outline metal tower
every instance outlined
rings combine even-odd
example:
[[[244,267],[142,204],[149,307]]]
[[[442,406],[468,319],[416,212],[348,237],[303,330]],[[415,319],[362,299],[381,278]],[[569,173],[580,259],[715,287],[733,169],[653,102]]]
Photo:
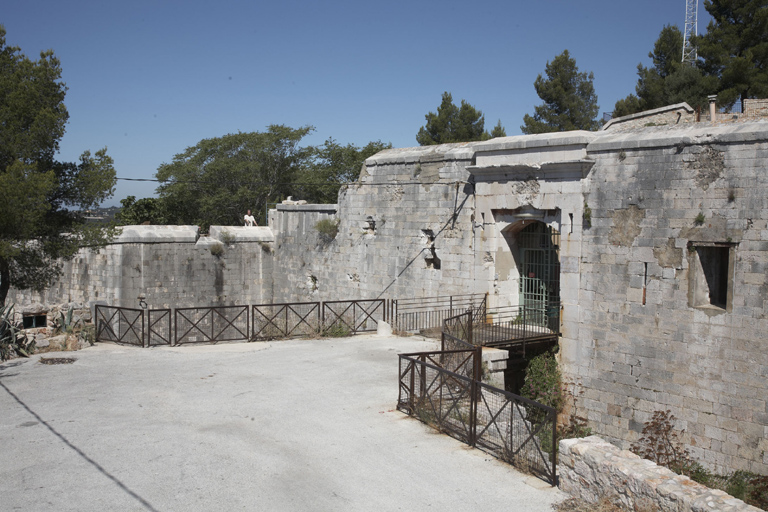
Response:
[[[694,64],[698,58],[696,49],[691,43],[691,37],[697,35],[697,20],[698,0],[685,0],[686,4],[685,26],[684,31],[684,38],[682,52],[682,62],[685,63]]]

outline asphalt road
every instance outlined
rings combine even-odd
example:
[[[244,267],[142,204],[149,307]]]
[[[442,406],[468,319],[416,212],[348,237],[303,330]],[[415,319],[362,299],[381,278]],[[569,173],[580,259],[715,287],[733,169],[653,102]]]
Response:
[[[552,503],[566,499],[560,491],[394,410],[397,398],[397,353],[433,349],[434,343],[417,338],[361,336],[342,339],[144,349],[103,344],[77,352],[45,354],[0,364],[0,511],[177,511],[286,510],[337,511],[341,510],[550,511]],[[73,364],[46,365],[38,359],[63,356],[77,358]]]

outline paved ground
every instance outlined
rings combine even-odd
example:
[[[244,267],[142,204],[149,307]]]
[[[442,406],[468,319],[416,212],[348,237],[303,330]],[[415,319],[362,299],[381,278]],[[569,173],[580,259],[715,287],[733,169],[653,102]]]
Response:
[[[70,365],[43,365],[37,357],[0,364],[0,510],[81,511],[379,510],[546,511],[565,495],[541,482],[393,410],[397,395],[397,354],[435,347],[420,338],[357,337],[344,339],[146,349],[103,345],[72,353],[50,353],[41,357],[70,356],[78,360]]]

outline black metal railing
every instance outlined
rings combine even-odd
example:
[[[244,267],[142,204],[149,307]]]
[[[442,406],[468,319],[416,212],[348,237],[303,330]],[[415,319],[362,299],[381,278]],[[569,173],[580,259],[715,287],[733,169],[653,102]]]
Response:
[[[517,346],[525,351],[526,344],[544,342],[556,342],[560,334],[560,303],[555,304],[526,306],[510,306],[487,310],[483,322],[474,323],[472,331],[472,340],[474,344],[492,347],[506,347]]]
[[[216,343],[222,341],[249,341],[249,323],[248,306],[237,305],[235,306],[217,306],[194,308],[177,308],[174,312],[174,345],[189,343]]]
[[[456,365],[458,359],[442,352],[403,354],[399,355],[399,388],[398,409],[447,434],[513,465],[537,475],[556,486],[556,414],[555,409],[483,383],[479,380],[479,370],[476,361],[482,349],[478,348],[469,350],[448,351],[470,353],[463,363]],[[471,360],[472,372],[467,371],[467,360]]]
[[[172,314],[171,309],[153,309],[147,311],[148,315],[147,346],[166,345],[173,345],[171,325]]]
[[[477,312],[484,312],[487,301],[487,294],[465,294],[461,295],[441,296],[406,299],[392,299],[391,304],[392,313],[391,318],[393,328],[402,331],[417,331],[441,328],[445,319],[452,317],[458,313],[462,313],[470,309]]]
[[[104,305],[96,305],[95,310],[95,340],[98,342],[109,342],[122,343],[141,346],[144,346],[144,331],[145,327],[144,320],[144,310],[140,309],[126,308],[116,307]]]
[[[322,303],[322,323],[324,331],[334,330],[352,333],[377,331],[379,320],[386,321],[385,299],[372,299],[365,300],[326,301]]]
[[[296,303],[262,304],[252,306],[252,321],[253,331],[251,340],[268,340],[302,336],[315,336],[321,334],[322,328],[320,315],[321,307],[321,302],[294,302]]]

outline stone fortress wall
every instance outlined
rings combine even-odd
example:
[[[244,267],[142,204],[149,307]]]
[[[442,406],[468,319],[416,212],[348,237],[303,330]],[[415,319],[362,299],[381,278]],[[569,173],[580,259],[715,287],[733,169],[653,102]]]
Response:
[[[627,131],[576,132],[503,138],[482,142],[383,151],[367,160],[359,181],[341,191],[337,205],[280,205],[270,212],[269,228],[212,228],[211,237],[198,237],[195,227],[133,227],[99,255],[84,252],[67,265],[63,280],[43,295],[17,292],[11,299],[21,303],[105,300],[109,303],[135,307],[138,294],[145,293],[150,307],[367,298],[407,298],[488,291],[492,307],[518,303],[519,261],[516,237],[529,222],[541,222],[559,231],[560,295],[563,305],[560,362],[579,399],[575,405],[596,432],[625,449],[637,437],[654,410],[671,409],[695,458],[719,471],[744,469],[768,475],[768,324],[766,303],[768,260],[768,122],[715,125],[701,123],[645,127]],[[321,219],[339,220],[338,233],[332,241],[322,241],[315,226]],[[212,256],[209,246],[226,229],[237,233],[221,257]],[[149,238],[166,230],[184,232],[184,240]]]
[[[52,305],[69,304],[84,307],[98,303],[135,308],[139,308],[139,297],[142,296],[150,308],[160,308],[202,305],[228,305],[271,301],[273,271],[272,234],[269,228],[211,227],[211,236],[200,236],[198,226],[127,226],[110,245],[98,252],[84,249],[72,260],[64,264],[62,278],[45,292],[11,290],[7,300],[22,306],[16,310],[47,311]],[[221,245],[222,253],[217,257],[210,249]]]

